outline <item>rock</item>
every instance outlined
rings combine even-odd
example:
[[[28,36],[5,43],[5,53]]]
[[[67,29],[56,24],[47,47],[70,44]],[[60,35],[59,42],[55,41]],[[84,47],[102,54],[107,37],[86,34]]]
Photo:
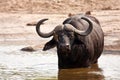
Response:
[[[35,20],[34,22],[30,22],[25,25],[29,26],[36,26],[37,22]],[[43,22],[42,24],[44,24]]]
[[[29,46],[27,47],[25,47],[21,49],[21,51],[25,51],[30,52],[36,51],[33,47]]]
[[[29,23],[25,24],[28,26],[36,26],[37,22],[31,22]]]

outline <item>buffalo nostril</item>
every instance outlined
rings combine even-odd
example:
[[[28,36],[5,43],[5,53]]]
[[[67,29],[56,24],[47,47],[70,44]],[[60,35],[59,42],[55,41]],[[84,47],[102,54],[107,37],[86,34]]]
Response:
[[[70,50],[70,46],[68,45],[61,45],[59,46],[61,50],[66,51]]]
[[[66,45],[66,48],[69,49],[70,48],[69,45]]]

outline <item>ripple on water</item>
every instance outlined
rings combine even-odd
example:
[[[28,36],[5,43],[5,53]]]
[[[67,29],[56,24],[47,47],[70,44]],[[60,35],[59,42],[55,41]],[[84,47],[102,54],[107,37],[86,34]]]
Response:
[[[48,79],[51,80],[63,80],[67,79],[72,80],[83,78],[82,79],[102,80],[119,80],[120,78],[120,67],[119,69],[120,63],[119,64],[120,59],[120,55],[116,54],[117,55],[112,55],[116,53],[110,51],[110,55],[109,52],[106,52],[108,53],[102,55],[99,59],[98,63],[98,67],[95,67],[95,66],[92,68],[74,69],[58,70],[58,66],[57,62],[58,62],[56,53],[55,49],[44,52],[41,50],[33,52],[23,52],[19,50],[25,46],[0,46],[0,80],[30,80],[34,79],[39,80],[43,79],[44,80]]]
[[[113,54],[105,54],[100,57],[99,61],[99,65],[100,67],[103,71],[103,75],[105,76],[106,80],[119,80],[120,78],[120,61],[119,63],[120,59],[120,55],[113,55],[116,53],[111,53]]]
[[[40,50],[35,52],[24,52],[20,51],[21,47],[24,47],[22,46],[17,47],[15,46],[3,46],[1,47],[0,48],[1,53],[0,60],[0,64],[1,76],[0,78],[10,79],[11,77],[9,76],[14,76],[11,78],[21,78],[19,77],[26,78],[43,77],[50,77],[54,75],[55,77],[57,74],[57,58],[55,54],[57,53],[54,51],[42,52],[44,51]]]

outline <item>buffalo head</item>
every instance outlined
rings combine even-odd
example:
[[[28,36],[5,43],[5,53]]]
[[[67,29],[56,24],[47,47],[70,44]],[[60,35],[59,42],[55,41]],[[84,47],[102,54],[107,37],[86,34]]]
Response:
[[[68,23],[64,24],[64,23],[61,25],[57,25],[54,29],[54,30],[48,33],[43,33],[40,29],[40,25],[45,21],[49,19],[43,19],[38,22],[36,26],[36,30],[39,36],[45,38],[47,38],[53,36],[52,40],[46,43],[44,49],[43,49],[44,51],[55,47],[56,45],[57,49],[58,50],[59,50],[63,52],[63,53],[66,52],[64,53],[69,53],[71,50],[71,48],[75,40],[75,36],[76,34],[82,36],[86,36],[90,34],[93,28],[92,23],[89,19],[85,17],[83,17],[79,18],[87,22],[88,22],[89,26],[87,30],[83,31],[84,30],[80,30],[76,28],[72,25]]]

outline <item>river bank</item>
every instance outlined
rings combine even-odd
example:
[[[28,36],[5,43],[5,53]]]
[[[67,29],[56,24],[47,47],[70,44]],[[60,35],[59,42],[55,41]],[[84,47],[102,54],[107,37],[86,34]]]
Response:
[[[48,32],[54,29],[55,26],[62,23],[68,16],[68,14],[24,14],[18,13],[20,14],[14,13],[15,14],[9,13],[0,13],[1,17],[0,15],[0,25],[1,23],[0,30],[0,44],[3,45],[18,45],[31,46],[37,50],[43,47],[44,45],[50,38],[47,39],[41,38],[38,36],[35,30],[35,26],[29,26],[26,24],[31,23],[36,23],[41,19],[45,18],[49,18],[49,20],[44,23],[46,24],[42,25],[42,31],[44,32]],[[105,39],[105,50],[120,50],[120,38],[119,33],[120,35],[120,29],[119,24],[120,26],[120,20],[119,15],[120,17],[120,11],[118,10],[112,10],[108,11],[102,10],[104,11],[94,11],[90,13],[97,18],[100,22],[103,30],[104,31]]]

